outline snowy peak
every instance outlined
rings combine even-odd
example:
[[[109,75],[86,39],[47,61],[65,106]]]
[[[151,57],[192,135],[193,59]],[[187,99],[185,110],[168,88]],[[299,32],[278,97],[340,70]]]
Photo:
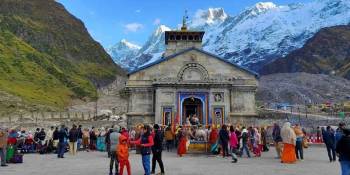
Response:
[[[122,39],[122,40],[113,46],[105,50],[109,53],[115,62],[125,68],[127,68],[128,67],[124,64],[127,62],[128,62],[134,58],[141,48],[141,47],[135,44],[131,43],[124,39]]]
[[[118,43],[111,47],[107,49],[108,52],[123,51],[135,50],[139,50],[141,47],[128,41],[124,39],[122,39],[122,40],[118,42]]]
[[[271,2],[260,2],[256,4],[251,8],[250,9],[251,12],[256,14],[257,15],[263,13],[272,9],[278,8],[276,7],[278,6]]]
[[[166,32],[164,31],[168,31],[172,30],[168,27],[164,25],[159,25],[153,34],[153,38],[155,36],[159,36],[163,34],[164,33]]]
[[[168,27],[164,25],[159,25],[161,26],[158,26],[154,33],[150,36],[144,45],[140,50],[140,54],[143,53],[156,53],[163,52],[165,49],[164,42],[165,34],[164,36],[165,31],[169,31],[172,30]]]
[[[253,6],[248,8],[237,16],[239,18],[242,20],[244,20],[252,18],[257,17],[262,14],[264,14],[272,10],[279,8],[281,8],[271,2],[259,2]]]
[[[135,50],[138,50],[142,47],[135,44],[129,42],[125,39],[123,39],[119,42],[119,46],[121,46]]]
[[[191,27],[197,27],[207,25],[217,24],[222,22],[226,20],[228,16],[225,12],[223,8],[210,8],[207,10],[198,10],[195,15],[191,22]]]

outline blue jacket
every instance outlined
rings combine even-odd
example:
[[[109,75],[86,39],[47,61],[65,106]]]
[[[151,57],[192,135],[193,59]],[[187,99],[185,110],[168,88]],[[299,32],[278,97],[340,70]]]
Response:
[[[60,143],[62,143],[66,142],[67,138],[68,138],[68,134],[66,130],[64,129],[60,129],[60,131],[58,133],[58,138]]]
[[[337,144],[343,136],[344,135],[342,130],[339,128],[336,130],[335,137],[335,145],[337,145]]]
[[[331,130],[324,130],[322,133],[323,138],[324,142],[327,146],[334,147],[335,147],[336,140],[335,137],[334,132]]]

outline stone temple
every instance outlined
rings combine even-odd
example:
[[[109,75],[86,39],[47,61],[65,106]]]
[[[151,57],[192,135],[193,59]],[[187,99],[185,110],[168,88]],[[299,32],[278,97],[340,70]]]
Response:
[[[195,116],[200,125],[220,124],[232,122],[237,118],[253,117],[257,115],[255,101],[255,96],[258,84],[258,74],[232,63],[220,57],[202,50],[202,40],[204,32],[187,30],[186,24],[182,26],[181,30],[165,32],[165,43],[167,47],[165,52],[160,60],[140,68],[129,73],[125,89],[127,93],[127,113],[129,125],[135,125],[141,123],[156,123],[165,125],[174,124],[172,123],[181,125],[188,121],[187,117]]]

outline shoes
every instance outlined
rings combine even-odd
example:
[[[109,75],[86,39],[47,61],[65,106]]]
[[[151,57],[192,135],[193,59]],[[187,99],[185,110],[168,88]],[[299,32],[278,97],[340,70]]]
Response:
[[[4,167],[7,167],[9,165],[4,164],[0,166]]]
[[[237,163],[238,159],[235,159],[231,162],[233,163]]]

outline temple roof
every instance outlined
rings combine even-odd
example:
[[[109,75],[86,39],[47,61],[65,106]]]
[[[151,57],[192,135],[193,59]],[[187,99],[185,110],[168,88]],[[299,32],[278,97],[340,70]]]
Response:
[[[253,75],[257,78],[259,78],[259,74],[256,72],[243,67],[234,63],[232,63],[225,59],[221,57],[208,52],[201,49],[195,48],[196,47],[191,47],[180,52],[170,55],[166,57],[162,57],[162,58],[152,63],[145,65],[134,70],[129,72],[128,75],[130,75],[158,64],[164,61],[166,61],[176,57],[177,56],[193,50],[197,51],[204,54],[208,55],[214,58],[218,59],[235,67],[243,71]]]

